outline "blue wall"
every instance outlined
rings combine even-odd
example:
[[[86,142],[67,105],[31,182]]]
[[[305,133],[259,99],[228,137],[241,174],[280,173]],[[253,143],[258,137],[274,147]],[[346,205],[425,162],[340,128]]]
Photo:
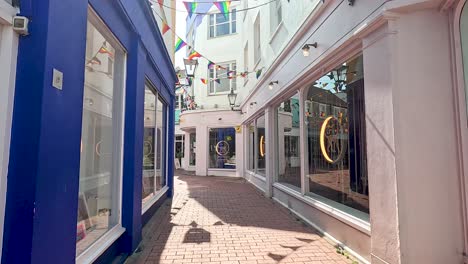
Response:
[[[78,201],[81,125],[83,100],[87,10],[88,0],[22,0],[21,5],[21,14],[30,18],[30,35],[20,39],[17,72],[7,192],[7,200],[3,244],[2,263],[75,263],[77,209]],[[173,128],[174,87],[176,76],[147,1],[119,0],[90,0],[90,4],[125,48],[127,52],[126,104],[125,121],[123,195],[122,224],[127,230],[119,241],[119,252],[133,252],[141,239],[141,171],[142,167],[144,82],[146,77],[152,82],[169,106],[168,145],[172,146],[174,141]],[[54,68],[64,72],[63,91],[52,88],[52,72]],[[173,166],[171,161],[168,167],[168,184],[172,191]],[[173,157],[173,148],[169,147],[168,157]]]

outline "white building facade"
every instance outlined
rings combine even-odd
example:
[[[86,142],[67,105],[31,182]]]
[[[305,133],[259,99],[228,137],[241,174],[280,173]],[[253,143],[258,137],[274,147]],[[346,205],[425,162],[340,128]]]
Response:
[[[466,263],[465,254],[468,250],[467,214],[468,122],[467,108],[468,74],[468,8],[463,0],[361,0],[325,1],[313,0],[279,1],[241,1],[237,7],[237,35],[227,36],[223,43],[210,42],[207,15],[198,29],[194,43],[195,49],[216,63],[236,61],[237,72],[263,70],[260,77],[237,78],[236,86],[241,113],[207,106],[214,103],[227,105],[227,96],[209,97],[209,87],[201,85],[197,78],[210,78],[202,59],[194,81],[196,102],[205,108],[182,113],[180,126],[185,133],[185,167],[196,171],[196,175],[227,175],[244,177],[266,195],[287,208],[345,249],[362,263]],[[217,159],[224,165],[230,157],[224,148],[216,152],[218,142],[226,141],[211,130],[226,127],[234,128],[236,168],[210,170],[210,162]],[[196,154],[196,164],[187,164],[188,153]]]

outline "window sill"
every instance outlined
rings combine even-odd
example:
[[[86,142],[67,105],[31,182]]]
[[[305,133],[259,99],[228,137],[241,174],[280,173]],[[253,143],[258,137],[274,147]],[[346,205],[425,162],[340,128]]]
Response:
[[[209,37],[208,35],[208,40],[213,40],[222,38],[227,37],[234,36],[238,35],[237,31],[236,33],[232,33],[219,36]]]
[[[256,173],[252,171],[246,171],[246,173],[264,182],[266,182],[266,176],[261,175]]]
[[[124,233],[126,229],[119,224],[111,229],[105,234],[96,241],[92,245],[76,258],[76,264],[87,264],[92,263],[120,237]]]
[[[236,170],[237,169],[232,169],[216,168],[208,168],[208,171],[230,171],[235,172]]]
[[[258,66],[259,66],[260,62],[261,62],[261,58],[259,58],[255,64],[254,67],[254,71],[256,71]]]
[[[166,194],[169,188],[168,188],[166,184],[161,190],[156,193],[157,194],[145,203],[143,204],[142,209],[142,215],[154,205],[164,194]]]
[[[293,189],[280,183],[274,183],[273,186],[278,189],[311,206],[331,216],[352,227],[370,236],[371,230],[369,220],[365,219],[361,217],[344,212],[316,198],[308,196],[302,195],[300,192]]]

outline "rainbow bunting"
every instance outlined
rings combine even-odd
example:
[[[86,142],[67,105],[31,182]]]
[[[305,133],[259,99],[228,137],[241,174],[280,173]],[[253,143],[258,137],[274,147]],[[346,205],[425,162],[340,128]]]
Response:
[[[200,78],[201,82],[206,85],[207,84],[207,80],[203,78]]]
[[[256,71],[256,77],[257,79],[261,76],[262,72],[263,69],[260,69]]]
[[[101,61],[95,56],[87,63],[89,63],[93,65],[101,65]]]
[[[175,45],[175,52],[179,51],[181,48],[187,45],[187,43],[183,41],[179,36],[178,38]]]
[[[219,84],[221,83],[221,80],[219,79],[215,79],[213,80]]]
[[[189,17],[191,18],[192,15],[196,10],[198,3],[196,2],[183,2],[187,10]]]
[[[240,76],[245,78],[247,76],[248,72],[246,71],[241,73],[240,72]]]
[[[170,30],[170,27],[168,25],[165,21],[161,22],[163,23],[162,31],[163,35],[168,31]]]
[[[202,55],[195,51],[192,51],[189,55],[188,59],[191,60],[193,60],[195,58],[200,58],[201,56]]]
[[[214,4],[223,15],[224,15],[225,19],[228,19],[229,14],[229,10],[231,3],[231,1],[221,1],[219,2],[213,2]]]
[[[162,9],[164,2],[164,0],[158,0],[158,2],[160,6],[161,10]]]

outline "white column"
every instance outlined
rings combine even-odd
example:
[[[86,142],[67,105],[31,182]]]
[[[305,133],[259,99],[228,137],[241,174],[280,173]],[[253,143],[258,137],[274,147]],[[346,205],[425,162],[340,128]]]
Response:
[[[274,119],[274,111],[272,107],[265,108],[265,134],[266,140],[265,144],[266,154],[266,176],[265,197],[272,197],[272,187],[274,180],[276,171],[275,170],[275,151],[275,135],[274,130],[275,132]]]
[[[209,137],[208,129],[206,125],[202,126],[197,126],[196,129],[196,175],[201,176],[207,176],[208,158],[208,141],[209,143],[208,135]]]

